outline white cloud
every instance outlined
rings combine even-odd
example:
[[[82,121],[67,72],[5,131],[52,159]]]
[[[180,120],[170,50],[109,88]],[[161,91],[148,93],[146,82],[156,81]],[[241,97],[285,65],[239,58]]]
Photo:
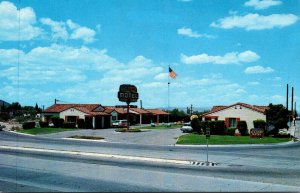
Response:
[[[41,28],[35,26],[36,22],[36,16],[34,10],[30,7],[26,7],[19,10],[17,8],[13,3],[7,1],[4,1],[0,2],[0,11],[1,15],[0,20],[0,40],[3,41],[19,41],[17,40],[23,41],[30,40],[37,37],[42,33],[42,29],[39,29]]]
[[[17,64],[18,62],[18,54],[20,58],[24,56],[25,53],[23,51],[16,49],[0,49],[0,67],[1,65],[6,66],[12,66]]]
[[[192,31],[192,29],[191,28],[183,27],[178,29],[177,28],[177,32],[180,36],[181,35],[193,38],[203,38],[201,37],[208,38],[214,38],[216,37],[211,35],[205,34],[199,34],[198,32]]]
[[[53,19],[47,18],[41,18],[40,21],[42,24],[50,26],[52,33],[52,39],[56,40],[60,38],[64,40],[67,40],[69,35],[68,34],[65,23],[63,22],[59,22],[51,20]]]
[[[135,57],[135,58],[127,64],[131,67],[152,67],[153,65],[152,59],[151,61],[150,59],[143,57],[145,56],[138,55],[140,56]]]
[[[154,80],[166,80],[168,78],[169,74],[167,73],[161,73],[157,74],[154,78]]]
[[[261,57],[254,52],[249,50],[248,51],[242,52],[241,53],[235,52],[226,53],[224,56],[211,56],[205,53],[198,55],[189,56],[182,54],[181,55],[181,62],[187,64],[201,64],[205,63],[224,64],[237,64],[241,63],[252,62],[256,61]]]
[[[271,67],[263,67],[258,65],[256,66],[247,67],[244,72],[247,74],[251,74],[264,73],[270,73],[274,71]]]
[[[283,3],[279,0],[250,0],[246,2],[245,3],[244,5],[249,7],[253,7],[257,10],[258,10],[266,9],[272,6],[282,5],[281,4]]]
[[[93,49],[83,46],[78,48],[53,44],[48,47],[38,47],[31,50],[27,53],[20,51],[20,75],[20,80],[22,80],[21,84],[28,84],[53,82],[82,81],[86,79],[85,75],[85,71],[99,72],[108,70],[112,68],[121,68],[123,65],[115,59],[109,56],[106,50]],[[12,49],[2,50],[0,52],[0,66],[9,66],[2,71],[0,76],[12,81],[12,82],[16,82],[17,78],[17,71],[16,67],[17,61],[16,56],[19,50]]]
[[[209,26],[214,27],[226,29],[239,28],[243,28],[249,31],[250,30],[256,30],[271,29],[276,27],[278,28],[282,28],[293,24],[299,19],[297,15],[291,14],[274,14],[266,16],[261,15],[257,14],[248,14],[244,16],[239,16],[235,15],[219,19],[218,22],[214,22]]]
[[[248,82],[248,85],[259,85],[260,83],[261,82],[254,81],[252,82]]]
[[[92,29],[87,27],[83,27],[78,24],[74,23],[71,19],[67,20],[67,24],[70,29],[73,30],[73,31],[70,36],[71,39],[81,39],[86,43],[90,43],[95,41],[95,39],[96,31]],[[98,26],[99,28],[99,25],[95,26],[97,27]]]

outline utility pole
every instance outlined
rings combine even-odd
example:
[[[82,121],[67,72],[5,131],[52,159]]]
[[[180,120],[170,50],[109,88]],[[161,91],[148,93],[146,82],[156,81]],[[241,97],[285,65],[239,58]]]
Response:
[[[286,97],[286,108],[288,112],[288,103],[289,99],[288,101],[289,93],[289,87],[287,83]]]
[[[294,105],[293,107],[294,103],[294,87],[292,87],[292,94],[291,98],[292,96],[291,101],[291,111],[293,116],[293,114],[294,110],[293,112],[294,108],[293,109]]]

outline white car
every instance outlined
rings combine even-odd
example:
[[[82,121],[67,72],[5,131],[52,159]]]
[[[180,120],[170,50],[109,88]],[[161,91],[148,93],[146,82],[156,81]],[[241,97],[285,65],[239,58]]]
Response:
[[[113,125],[111,126],[116,127],[127,127],[127,120],[117,120],[111,124]]]
[[[189,132],[193,131],[193,130],[191,126],[191,124],[189,121],[188,123],[184,123],[180,130],[184,132],[182,133]]]

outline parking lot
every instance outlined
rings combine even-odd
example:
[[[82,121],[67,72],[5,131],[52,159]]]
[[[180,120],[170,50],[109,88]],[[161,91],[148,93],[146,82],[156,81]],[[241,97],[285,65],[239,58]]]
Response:
[[[109,142],[122,143],[130,143],[141,144],[164,145],[172,145],[176,143],[177,137],[178,137],[183,134],[180,130],[180,128],[174,129],[142,129],[142,132],[123,133],[119,132],[115,132],[115,128],[111,128],[107,129],[94,129],[96,130],[88,129],[83,129],[71,131],[62,132],[58,133],[47,134],[39,135],[43,137],[56,138],[65,138],[69,137],[73,135],[90,136],[100,136],[106,138],[103,140]]]

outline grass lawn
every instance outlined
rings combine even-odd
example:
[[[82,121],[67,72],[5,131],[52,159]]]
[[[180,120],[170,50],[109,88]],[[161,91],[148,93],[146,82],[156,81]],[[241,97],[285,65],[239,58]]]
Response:
[[[281,138],[265,137],[260,139],[258,138],[251,138],[248,136],[230,136],[212,135],[209,140],[208,143],[213,145],[232,144],[262,144],[273,143],[286,142],[291,140],[288,138]],[[206,143],[206,139],[205,135],[191,134],[187,134],[179,137],[178,141],[177,139],[177,144],[194,144],[205,145]]]
[[[169,126],[165,125],[156,125],[155,127],[151,126],[139,127],[139,129],[172,129],[179,128],[183,125],[179,124],[173,124]]]
[[[36,135],[41,134],[45,134],[54,133],[66,131],[76,130],[74,127],[74,129],[58,128],[34,128],[30,129],[22,130],[17,130],[17,132],[23,133]]]

